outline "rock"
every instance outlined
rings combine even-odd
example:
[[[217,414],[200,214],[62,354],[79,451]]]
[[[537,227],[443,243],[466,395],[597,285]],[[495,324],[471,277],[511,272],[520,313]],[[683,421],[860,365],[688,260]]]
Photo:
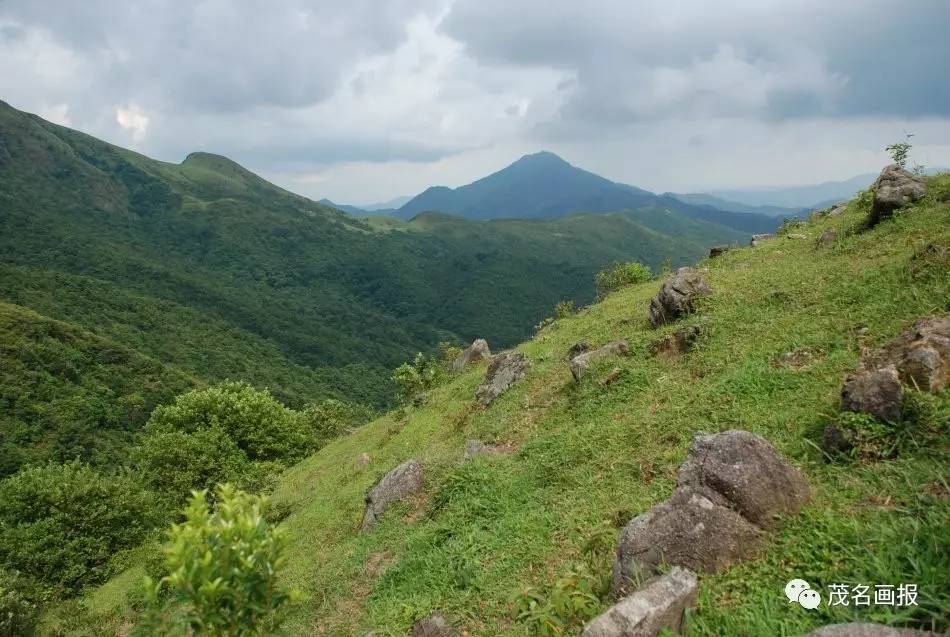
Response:
[[[610,385],[614,382],[620,377],[622,373],[622,369],[619,367],[614,367],[600,382],[605,387]]]
[[[410,637],[456,637],[459,633],[448,620],[445,616],[439,613],[434,613],[414,623]]]
[[[487,407],[515,383],[524,378],[530,366],[530,362],[522,352],[504,352],[494,357],[489,366],[482,385],[476,390],[475,395],[477,401],[482,407]]]
[[[464,459],[467,460],[480,455],[497,455],[502,453],[502,450],[498,447],[494,445],[490,445],[477,440],[470,439],[465,441],[465,446]]]
[[[649,319],[654,328],[673,321],[694,311],[696,299],[711,294],[712,290],[708,285],[701,271],[685,267],[679,269],[668,279],[663,283],[658,294],[651,302],[649,312]]]
[[[712,247],[709,252],[709,258],[716,258],[721,256],[730,250],[732,246],[724,245]]]
[[[711,435],[696,435],[689,453],[679,471],[678,486],[692,488],[711,497],[710,491],[726,500],[728,505],[753,524],[762,528],[771,529],[776,527],[780,516],[797,514],[801,507],[810,498],[810,489],[803,475],[765,439],[748,431],[731,430]]]
[[[691,326],[676,331],[652,343],[650,347],[651,354],[655,356],[676,356],[686,354],[694,348],[695,344],[703,330],[698,326]]]
[[[853,447],[853,443],[851,441],[840,428],[833,424],[828,424],[825,428],[822,437],[822,448],[824,452],[830,456],[834,456],[850,452]]]
[[[750,246],[754,247],[758,247],[763,242],[774,238],[774,234],[769,233],[767,234],[753,234],[750,242]]]
[[[678,632],[682,629],[686,609],[695,607],[698,593],[698,581],[694,572],[675,566],[668,572],[645,583],[635,592],[622,600],[586,625],[580,637],[656,637],[664,628]]]
[[[902,382],[925,391],[934,392],[940,391],[950,383],[950,315],[921,318],[911,327],[877,351],[868,353],[863,362],[864,369],[874,369],[891,365],[895,366]]]
[[[870,414],[883,421],[892,422],[898,422],[901,413],[902,391],[899,376],[895,367],[891,365],[885,368],[868,371],[861,371],[846,378],[841,393],[842,403],[841,410],[845,411]]]
[[[923,179],[908,172],[897,165],[893,164],[885,168],[873,185],[874,197],[869,219],[869,224],[873,225],[891,216],[895,210],[921,199],[926,195],[926,184]]]
[[[361,529],[365,531],[374,528],[379,519],[393,503],[400,501],[420,491],[422,487],[423,467],[417,460],[410,459],[392,470],[370,491],[366,498],[367,505]]]
[[[613,341],[597,349],[588,351],[578,355],[570,361],[570,369],[575,381],[580,381],[586,373],[591,363],[596,360],[610,356],[617,355],[627,355],[629,352],[629,346],[627,342],[623,340]]]
[[[581,341],[571,346],[568,351],[567,360],[570,361],[579,355],[586,352],[590,351],[592,347],[589,342],[585,341]]]
[[[808,236],[804,234],[798,233],[790,233],[785,236],[789,239],[798,240],[803,240],[808,238]]]
[[[848,202],[842,202],[832,208],[828,214],[828,216],[832,217],[836,217],[842,215],[846,211],[848,206]]]
[[[688,568],[694,571],[717,572],[750,556],[759,544],[762,531],[724,504],[724,500],[713,495],[717,502],[689,487],[677,489],[670,499],[635,517],[625,526],[619,539],[613,574],[613,593],[619,598],[629,593],[633,582],[642,581],[656,574],[659,566],[664,563]]]
[[[893,628],[882,624],[864,623],[845,623],[825,626],[808,633],[805,637],[940,637],[939,633],[901,628]]]
[[[825,230],[819,238],[816,245],[820,248],[828,246],[833,244],[837,241],[838,237],[837,231],[830,229]]]
[[[371,462],[371,457],[368,453],[364,452],[359,455],[357,459],[356,464],[358,468],[364,468],[368,466]]]
[[[461,372],[468,364],[486,359],[492,355],[487,341],[483,339],[476,339],[471,345],[462,352],[462,354],[453,361],[451,368],[453,372]]]

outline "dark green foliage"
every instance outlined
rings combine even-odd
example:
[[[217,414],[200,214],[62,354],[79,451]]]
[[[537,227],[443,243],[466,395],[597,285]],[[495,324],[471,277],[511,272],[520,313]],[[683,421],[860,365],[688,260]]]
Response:
[[[425,392],[434,387],[444,378],[444,366],[435,358],[418,352],[413,360],[402,364],[393,371],[392,379],[398,388],[400,397],[405,401],[418,399]]]
[[[48,465],[24,469],[0,483],[0,560],[7,567],[26,573],[46,585],[72,591],[103,579],[107,562],[117,550],[137,545],[158,520],[152,497],[128,474],[102,474],[77,461],[63,465]]]
[[[38,615],[38,606],[33,597],[35,593],[34,588],[23,580],[19,573],[0,569],[0,637],[25,637],[33,634]]]
[[[366,407],[332,399],[328,399],[319,403],[308,405],[301,412],[319,445],[347,432],[371,420],[375,413]]]

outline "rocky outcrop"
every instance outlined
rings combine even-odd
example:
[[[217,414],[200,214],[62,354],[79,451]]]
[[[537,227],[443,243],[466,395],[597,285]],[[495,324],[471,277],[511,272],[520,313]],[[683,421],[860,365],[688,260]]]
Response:
[[[861,371],[846,378],[841,393],[841,407],[842,411],[870,414],[883,421],[896,422],[900,419],[903,392],[896,368],[891,365],[884,368],[868,371]]]
[[[616,595],[626,595],[632,581],[639,581],[656,573],[659,566],[665,563],[705,572],[717,572],[752,555],[764,538],[764,532],[777,527],[781,516],[795,514],[810,496],[810,490],[803,476],[763,438],[745,431],[732,430],[712,435],[697,435],[686,460],[680,469],[677,489],[669,500],[632,519],[623,530],[618,545],[613,577],[613,590]]]
[[[462,371],[468,364],[480,361],[488,358],[492,355],[487,341],[483,339],[476,339],[470,346],[463,351],[461,355],[456,358],[451,367],[452,371],[457,373]]]
[[[655,637],[663,628],[679,632],[683,626],[685,610],[696,606],[698,583],[695,573],[679,567],[674,567],[668,572],[645,583],[636,591],[587,624],[580,637]]]
[[[366,498],[366,509],[361,529],[365,531],[375,527],[379,519],[390,507],[394,503],[405,499],[422,490],[423,467],[417,460],[411,459],[401,464],[388,473],[369,493]]]
[[[824,231],[817,241],[816,247],[821,248],[830,246],[837,242],[838,238],[838,232],[832,229],[829,229]]]
[[[774,238],[774,234],[768,233],[770,234],[753,234],[750,242],[750,246],[757,247],[766,241]]]
[[[475,398],[481,406],[488,407],[514,384],[524,378],[530,366],[530,362],[525,355],[519,352],[504,352],[494,357],[489,366],[482,384],[475,392]]]
[[[652,343],[650,347],[650,353],[655,356],[677,356],[685,354],[693,349],[699,337],[702,333],[702,328],[694,325],[676,331]]]
[[[581,341],[576,343],[569,348],[567,356],[567,360],[570,361],[579,355],[589,351],[593,348],[590,343],[586,341]]]
[[[924,317],[880,349],[866,355],[862,365],[866,369],[874,369],[892,365],[896,368],[901,381],[909,386],[916,387],[924,391],[937,392],[950,384],[950,315]]]
[[[848,202],[842,202],[831,208],[827,216],[833,217],[837,217],[843,214],[847,211]]]
[[[941,637],[938,633],[913,629],[895,628],[880,624],[866,623],[849,623],[828,625],[808,633],[805,637]]]
[[[709,253],[709,258],[717,258],[721,256],[730,250],[732,246],[724,245],[711,247]]]
[[[570,364],[570,370],[575,381],[579,382],[584,376],[592,363],[596,360],[612,356],[629,354],[629,346],[627,341],[621,340],[613,341],[599,348],[582,353],[573,358]]]
[[[926,183],[924,179],[910,173],[899,166],[895,164],[886,166],[873,185],[874,197],[868,222],[873,225],[893,215],[895,210],[922,199],[926,194]]]
[[[434,613],[414,623],[410,637],[456,637],[458,632],[445,616],[439,613]]]
[[[659,292],[651,302],[649,310],[649,319],[654,328],[673,321],[693,312],[698,298],[711,294],[712,290],[707,283],[701,271],[690,268],[680,268],[663,283]]]

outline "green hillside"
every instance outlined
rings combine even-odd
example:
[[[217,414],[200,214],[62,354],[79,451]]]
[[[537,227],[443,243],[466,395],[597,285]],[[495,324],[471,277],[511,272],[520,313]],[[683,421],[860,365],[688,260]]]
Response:
[[[764,436],[803,470],[814,491],[812,501],[780,530],[758,557],[714,576],[701,575],[699,608],[689,616],[687,635],[797,635],[831,622],[870,621],[947,630],[950,605],[945,577],[950,570],[950,507],[946,474],[950,439],[950,393],[928,394],[907,389],[906,411],[897,429],[879,429],[875,454],[831,462],[819,449],[823,428],[837,416],[842,378],[855,369],[863,350],[883,345],[920,317],[950,312],[950,175],[929,179],[928,198],[870,229],[865,227],[868,198],[858,198],[842,216],[820,217],[756,248],[744,248],[703,263],[714,294],[702,300],[696,315],[654,331],[647,322],[647,307],[659,281],[626,287],[576,315],[560,319],[517,348],[533,362],[527,377],[485,410],[474,408],[473,393],[485,374],[484,364],[474,366],[430,392],[426,405],[397,410],[333,442],[284,473],[272,495],[292,540],[285,582],[307,594],[284,627],[288,635],[407,635],[414,620],[439,610],[470,635],[533,635],[539,622],[560,616],[548,605],[555,596],[579,592],[580,581],[591,584],[597,611],[608,603],[595,593],[607,578],[618,531],[632,516],[669,497],[693,434],[739,428]],[[804,578],[824,591],[831,582],[919,585],[918,606],[823,607],[813,612],[788,603],[781,591],[791,578]],[[367,491],[388,471],[412,457],[425,466],[424,494],[391,509],[372,533],[358,533]],[[134,616],[127,595],[135,591],[143,567],[134,565],[83,599],[84,625],[114,633]],[[631,356],[602,361],[580,385],[573,382],[565,356],[579,340],[598,345],[619,338],[629,341]],[[702,335],[694,351],[676,359],[649,355],[652,342],[686,325],[702,325]],[[499,444],[510,453],[461,460],[466,438]],[[434,215],[388,232],[410,234],[419,226],[461,228],[459,221]],[[829,228],[839,232],[834,244],[816,248],[816,239]],[[519,617],[523,599],[538,599],[539,607]],[[73,610],[45,618],[50,632]],[[614,365],[621,369],[612,384],[601,382]],[[371,457],[366,467],[356,461],[363,452]]]

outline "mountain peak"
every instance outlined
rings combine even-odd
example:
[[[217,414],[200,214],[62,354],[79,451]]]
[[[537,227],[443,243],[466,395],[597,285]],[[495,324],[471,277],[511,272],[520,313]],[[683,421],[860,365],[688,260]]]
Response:
[[[511,165],[562,165],[571,166],[568,162],[553,152],[547,151],[540,151],[535,153],[524,155]]]

